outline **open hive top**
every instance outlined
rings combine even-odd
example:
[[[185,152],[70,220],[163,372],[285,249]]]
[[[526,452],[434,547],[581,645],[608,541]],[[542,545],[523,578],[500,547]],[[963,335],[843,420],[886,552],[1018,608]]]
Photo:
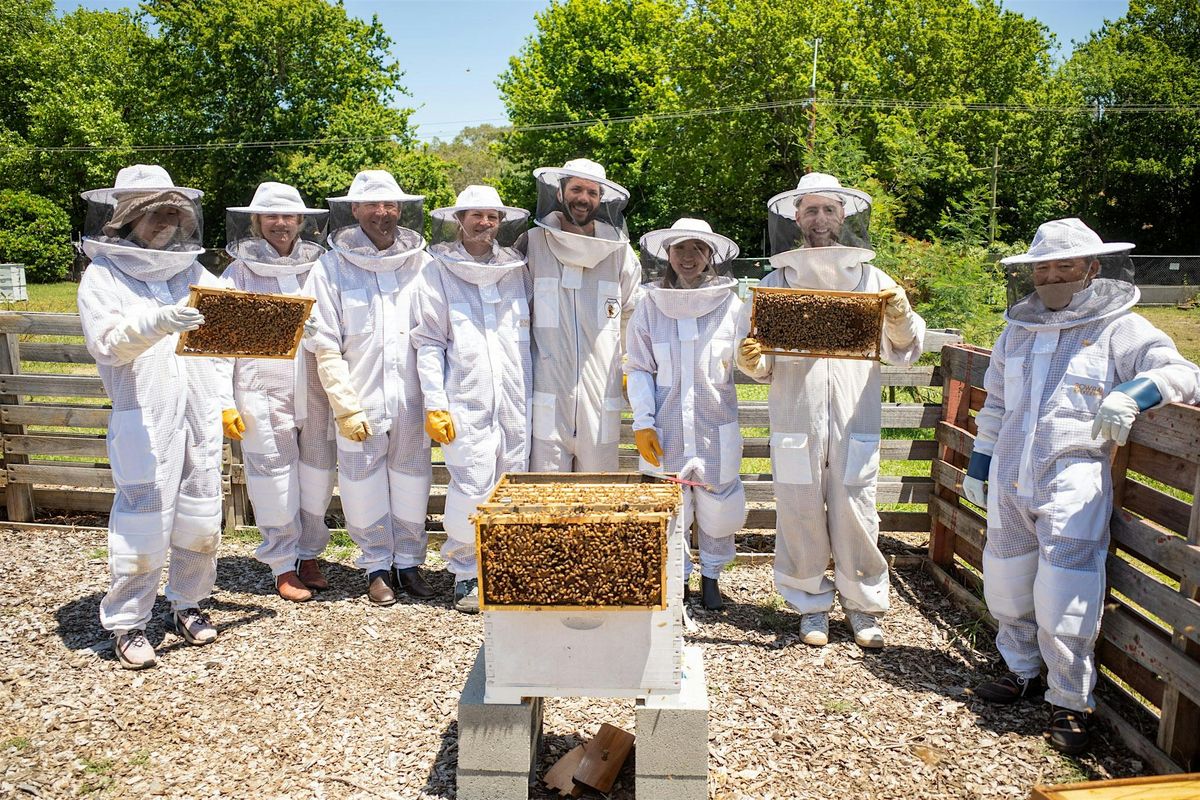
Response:
[[[180,355],[269,358],[289,359],[294,357],[303,333],[303,325],[311,312],[312,298],[247,292],[198,286],[192,286],[188,304],[200,310],[206,322],[196,330],[181,334],[176,352]]]
[[[881,293],[842,292],[766,287],[755,287],[751,323],[751,335],[760,341],[764,353],[783,355],[879,360],[884,301]]]
[[[475,516],[482,610],[548,610],[659,609],[666,608],[667,526],[682,502],[679,486],[670,482],[630,480],[623,475],[621,482],[605,483],[602,476],[561,475],[506,475]]]

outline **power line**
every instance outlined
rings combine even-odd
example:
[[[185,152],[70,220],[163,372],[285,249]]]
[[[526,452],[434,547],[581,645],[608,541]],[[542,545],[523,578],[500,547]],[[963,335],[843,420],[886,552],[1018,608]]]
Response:
[[[0,152],[55,153],[84,153],[114,151],[153,152],[177,152],[245,149],[279,149],[347,144],[380,143],[396,140],[396,135],[370,137],[315,138],[240,142],[223,141],[183,144],[86,145],[49,146],[0,145]],[[630,113],[613,116],[509,126],[511,132],[525,133],[558,131],[601,125],[627,124],[637,121],[669,121],[735,113],[756,112],[808,106],[812,103],[810,97],[715,107],[646,113]],[[877,98],[829,98],[821,101],[823,106],[888,110],[936,110],[953,112],[1095,114],[1096,106],[1045,106],[996,103],[908,100]],[[1104,106],[1104,114],[1137,113],[1162,114],[1200,114],[1200,105],[1129,104]],[[422,126],[431,128],[452,123],[427,123]]]

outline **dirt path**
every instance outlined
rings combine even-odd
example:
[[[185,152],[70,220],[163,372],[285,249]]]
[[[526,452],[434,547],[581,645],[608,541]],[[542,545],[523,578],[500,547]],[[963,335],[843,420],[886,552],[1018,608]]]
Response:
[[[482,637],[482,623],[438,605],[401,604],[384,610],[370,607],[362,597],[363,579],[347,562],[331,563],[327,570],[335,588],[307,605],[288,604],[274,596],[268,571],[253,560],[251,542],[223,543],[213,613],[222,637],[208,648],[187,648],[156,619],[148,633],[160,652],[160,667],[139,674],[118,669],[97,622],[97,604],[108,582],[102,533],[2,531],[0,557],[6,566],[0,603],[0,796],[343,798],[454,798],[457,694]],[[1143,766],[1102,729],[1095,756],[1081,761],[1059,758],[1041,740],[1044,707],[992,710],[963,694],[981,669],[997,669],[988,631],[948,604],[919,569],[903,569],[893,578],[893,613],[887,620],[889,647],[880,655],[863,655],[836,614],[829,647],[816,651],[797,642],[798,618],[771,600],[771,568],[766,565],[734,568],[722,580],[731,608],[705,619],[690,642],[703,645],[710,688],[710,795],[715,798],[1025,798],[1034,783],[1138,774]],[[542,769],[605,721],[632,729],[631,702],[554,700],[547,702]],[[628,764],[611,797],[632,798],[633,772]],[[431,574],[445,597],[451,578],[439,569]]]

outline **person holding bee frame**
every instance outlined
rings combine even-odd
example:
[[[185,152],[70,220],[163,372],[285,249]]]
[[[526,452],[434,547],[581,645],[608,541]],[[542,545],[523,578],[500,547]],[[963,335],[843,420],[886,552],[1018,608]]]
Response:
[[[1180,355],[1170,338],[1132,310],[1141,293],[1132,283],[1128,243],[1106,243],[1079,219],[1069,217],[1040,225],[1026,253],[1002,259],[1012,281],[1033,290],[1005,313],[1007,325],[995,345],[984,381],[988,396],[976,419],[978,428],[963,488],[967,500],[987,509],[987,540],[983,555],[984,597],[998,623],[997,646],[1010,672],[975,688],[975,695],[990,703],[1009,704],[1043,695],[1051,707],[1047,736],[1052,747],[1074,755],[1089,745],[1096,669],[1093,655],[1103,610],[1112,506],[1110,463],[1115,446],[1124,445],[1140,412],[1173,402],[1197,402],[1200,370]]]
[[[876,499],[881,427],[881,375],[879,361],[779,356],[764,353],[761,343],[749,336],[751,304],[742,308],[738,328],[737,366],[756,381],[770,384],[768,397],[772,467],[777,513],[774,584],[788,605],[801,614],[800,636],[807,645],[822,646],[828,643],[829,616],[836,589],[857,643],[864,648],[883,648],[885,638],[878,620],[889,608],[888,566],[877,544],[879,526]],[[802,177],[796,189],[776,195],[768,202],[773,270],[759,286],[878,293],[887,295],[879,354],[891,364],[908,365],[921,355],[925,324],[894,280],[869,263],[874,257],[868,234],[871,199],[866,193],[842,186],[835,176],[813,172]],[[825,575],[831,554],[834,562],[833,580]]]
[[[644,472],[670,471],[703,485],[683,487],[685,530],[697,524],[701,577],[701,598],[704,608],[718,611],[725,606],[717,583],[721,572],[735,557],[734,534],[745,524],[747,508],[740,472],[742,441],[733,368],[734,340],[737,318],[742,306],[728,267],[740,250],[732,240],[713,232],[704,220],[681,218],[669,229],[652,230],[640,239],[644,264],[651,280],[642,286],[643,296],[629,322],[626,334],[628,393],[634,416],[633,429]],[[692,560],[686,559],[686,577],[692,572]]]
[[[475,527],[471,518],[505,472],[525,472],[528,465],[528,406],[533,381],[529,339],[529,283],[524,256],[511,246],[526,229],[529,212],[504,205],[494,187],[471,185],[459,193],[454,206],[433,211],[432,242],[428,251],[438,265],[418,292],[419,322],[412,334],[425,406],[425,432],[440,445],[450,476],[443,519],[447,538],[441,552],[455,578],[454,607],[465,614],[479,612]]]

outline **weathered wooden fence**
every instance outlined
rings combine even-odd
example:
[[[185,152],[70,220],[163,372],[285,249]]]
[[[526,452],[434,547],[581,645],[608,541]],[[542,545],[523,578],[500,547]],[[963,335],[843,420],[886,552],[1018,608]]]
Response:
[[[3,479],[9,521],[31,521],[39,511],[106,512],[111,504],[113,484],[106,456],[105,432],[109,413],[104,391],[82,339],[79,317],[71,314],[0,312],[0,432],[3,436]],[[883,402],[883,427],[902,430],[882,442],[882,461],[929,461],[935,456],[936,442],[921,436],[934,428],[942,414],[939,403]],[[880,512],[883,531],[929,531],[929,518],[925,509],[934,482],[923,474],[915,477],[881,477],[877,497],[879,504],[918,503],[920,510]],[[253,515],[237,446],[226,446],[226,524],[231,527],[252,523]],[[766,532],[774,528],[773,488],[768,468],[745,476],[751,509],[746,528]],[[739,420],[748,429],[743,456],[750,459],[770,457],[766,402],[743,402]],[[937,366],[899,367],[883,367],[883,383],[893,401],[899,388],[940,388],[944,382]],[[449,477],[443,464],[435,463],[429,514],[439,515],[444,505],[443,489]],[[621,469],[638,469],[629,418],[623,421]],[[930,342],[959,341],[957,334],[933,332]],[[80,374],[61,374],[51,370],[74,370]],[[332,510],[341,510],[336,496]],[[751,382],[739,373],[739,382]],[[937,391],[927,391],[930,400]]]
[[[1107,573],[1108,594],[1097,655],[1103,697],[1098,709],[1128,745],[1159,772],[1200,769],[1200,545],[1200,408],[1176,404],[1142,414],[1132,428],[1129,443],[1116,451],[1112,467],[1114,502]],[[940,584],[957,600],[990,620],[982,602],[982,553],[986,539],[986,515],[961,499],[962,482],[976,432],[973,414],[982,407],[986,394],[982,386],[990,351],[968,346],[947,346],[941,356],[945,401],[937,431],[938,454],[931,471],[936,487],[929,504],[932,521],[928,567]],[[1150,485],[1155,481],[1191,496],[1191,502]]]

